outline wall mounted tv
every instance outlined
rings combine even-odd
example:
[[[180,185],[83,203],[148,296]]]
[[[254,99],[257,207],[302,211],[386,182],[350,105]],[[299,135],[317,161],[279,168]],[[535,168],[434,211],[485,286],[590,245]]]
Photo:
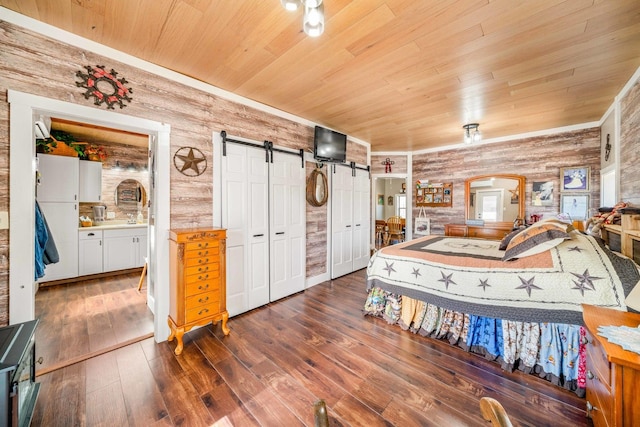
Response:
[[[347,140],[346,135],[320,126],[315,126],[314,145],[314,158],[320,161],[341,163],[346,161],[346,146]]]

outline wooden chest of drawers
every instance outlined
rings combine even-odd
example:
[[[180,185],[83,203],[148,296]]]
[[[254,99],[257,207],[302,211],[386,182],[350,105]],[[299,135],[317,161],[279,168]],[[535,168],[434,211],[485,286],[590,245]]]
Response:
[[[618,345],[610,343],[606,338],[597,335],[597,328],[602,325],[625,326],[637,327],[640,323],[640,315],[587,305],[583,305],[583,316],[587,332],[586,354],[587,368],[587,381],[586,385],[587,413],[592,419],[595,427],[604,426],[636,426],[640,419],[640,395],[637,391],[640,386],[640,355],[623,349]]]
[[[168,341],[177,338],[176,356],[182,353],[183,345],[183,335],[195,326],[222,321],[222,331],[227,336],[231,330],[227,327],[228,315],[226,308],[226,262],[225,258],[226,244],[226,229],[211,229],[195,228],[191,229],[170,230],[170,307],[168,321],[171,332]]]

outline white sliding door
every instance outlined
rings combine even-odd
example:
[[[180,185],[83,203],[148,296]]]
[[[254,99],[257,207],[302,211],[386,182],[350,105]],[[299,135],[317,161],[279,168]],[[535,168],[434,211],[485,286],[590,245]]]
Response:
[[[356,169],[356,175],[353,179],[353,210],[354,214],[353,225],[353,266],[352,270],[355,271],[366,267],[370,258],[370,181],[369,172],[361,169]]]
[[[227,229],[227,309],[232,317],[280,298],[304,290],[306,275],[306,209],[305,189],[306,175],[299,156],[274,152],[274,163],[266,163],[264,149],[233,143],[226,143],[226,156],[221,156],[220,178],[221,196],[221,226]]]
[[[332,175],[331,208],[331,222],[332,226],[331,241],[331,279],[336,278],[349,273],[353,272],[353,250],[352,246],[353,238],[353,221],[354,217],[353,208],[353,179],[351,175],[351,169],[343,166],[334,166],[331,168],[335,170]]]
[[[297,292],[304,290],[306,274],[305,262],[306,246],[306,211],[305,188],[306,174],[299,157],[286,154],[274,153],[274,163],[270,164],[270,233],[271,237],[270,268],[270,300],[274,301]]]

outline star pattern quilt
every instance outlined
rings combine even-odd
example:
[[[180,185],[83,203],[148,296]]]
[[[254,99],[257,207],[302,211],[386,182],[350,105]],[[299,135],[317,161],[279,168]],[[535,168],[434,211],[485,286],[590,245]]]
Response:
[[[573,231],[570,239],[551,249],[538,254],[510,261],[501,261],[505,251],[498,250],[500,241],[444,236],[429,236],[381,249],[372,256],[367,268],[367,290],[377,286],[387,291],[417,299],[448,309],[476,315],[525,322],[551,322],[582,325],[581,303],[621,310],[627,310],[624,300],[640,279],[638,267],[633,261],[607,249],[601,239]]]

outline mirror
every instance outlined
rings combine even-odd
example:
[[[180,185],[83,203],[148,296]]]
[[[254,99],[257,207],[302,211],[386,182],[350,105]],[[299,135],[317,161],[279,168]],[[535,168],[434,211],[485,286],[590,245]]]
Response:
[[[491,175],[478,176],[468,179],[465,184],[465,194],[466,195],[465,216],[467,220],[477,220],[498,225],[502,223],[513,226],[518,221],[524,223],[525,205],[525,177],[518,175],[506,175],[497,174]]]
[[[329,193],[328,190],[328,185],[327,178],[320,168],[316,167],[311,173],[307,180],[306,189],[306,199],[311,205],[317,207],[322,206],[327,202]]]
[[[142,184],[136,180],[132,179],[127,179],[120,182],[115,191],[115,205],[121,208],[126,208],[130,207],[135,211],[139,205],[142,207],[146,206],[147,197],[146,196],[146,192]]]

